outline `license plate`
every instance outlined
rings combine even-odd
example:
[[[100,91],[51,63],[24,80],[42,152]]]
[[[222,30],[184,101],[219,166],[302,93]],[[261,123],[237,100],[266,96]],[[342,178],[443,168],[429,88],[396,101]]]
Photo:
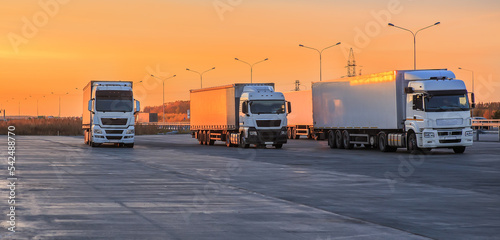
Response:
[[[445,137],[445,140],[455,140],[458,138],[456,137]]]

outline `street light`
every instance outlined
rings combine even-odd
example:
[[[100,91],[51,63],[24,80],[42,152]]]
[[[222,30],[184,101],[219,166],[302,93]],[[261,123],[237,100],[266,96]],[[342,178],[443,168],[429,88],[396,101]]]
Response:
[[[416,36],[419,32],[423,30],[440,24],[440,22],[437,22],[429,26],[425,27],[421,29],[420,29],[414,33],[414,32],[408,29],[397,26],[391,23],[388,23],[389,26],[395,27],[403,30],[408,31],[413,34],[414,40],[414,70],[416,70]]]
[[[474,93],[474,71],[472,70],[466,69],[459,67],[457,68],[461,70],[470,71],[472,74],[472,93]]]
[[[323,51],[330,48],[341,44],[341,42],[339,42],[335,44],[327,47],[321,50],[314,48],[303,45],[304,44],[299,44],[299,47],[302,47],[314,50],[318,52],[319,53],[320,63],[320,81],[322,81],[322,55]]]
[[[164,108],[165,102],[165,91],[164,84],[166,80],[176,77],[176,75],[174,75],[165,79],[162,79],[153,75],[152,73],[151,76],[152,77],[156,78],[162,81],[163,91],[162,110],[163,108],[162,122],[165,123],[165,106]]]
[[[252,64],[249,63],[244,61],[237,58],[234,59],[241,62],[242,62],[250,66],[251,74],[251,84],[253,81],[253,66],[259,63],[269,60],[268,58],[265,59],[254,63]]]
[[[215,69],[215,67],[212,68],[200,73],[200,72],[192,70],[188,68],[185,69],[188,71],[194,72],[200,75],[201,87],[199,88],[204,88],[202,87],[202,83],[203,79],[202,81],[203,74],[207,72]]]
[[[70,93],[68,92],[65,94],[60,94],[58,95],[59,99],[59,112],[58,116],[60,119],[61,115],[61,96],[63,95],[67,95]],[[57,95],[53,93],[55,92],[51,92],[51,94],[55,95]]]

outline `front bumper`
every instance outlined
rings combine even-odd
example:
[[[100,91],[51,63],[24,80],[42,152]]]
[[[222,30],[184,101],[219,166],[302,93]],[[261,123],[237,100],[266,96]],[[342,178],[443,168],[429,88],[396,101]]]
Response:
[[[98,144],[105,143],[120,143],[129,144],[134,143],[135,139],[135,134],[133,133],[127,134],[127,130],[134,130],[133,126],[128,128],[126,129],[120,129],[112,128],[114,129],[100,128],[96,128],[102,131],[100,132],[102,133],[93,133],[93,142]]]
[[[248,136],[245,141],[249,144],[263,144],[267,145],[282,144],[287,143],[287,138],[286,129],[278,129],[266,130],[250,128],[248,131]],[[252,132],[256,132],[256,135],[250,133]]]
[[[455,129],[451,130],[447,129],[428,129],[424,130],[421,134],[417,134],[418,142],[418,147],[423,148],[448,148],[460,146],[473,146],[473,131],[470,127],[465,129]]]

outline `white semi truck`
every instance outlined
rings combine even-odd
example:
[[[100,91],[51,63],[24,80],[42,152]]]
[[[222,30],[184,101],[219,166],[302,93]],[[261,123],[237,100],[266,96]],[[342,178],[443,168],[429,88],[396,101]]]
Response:
[[[288,115],[288,119],[287,134],[289,139],[299,139],[301,135],[307,138],[315,138],[313,122],[312,103],[312,90],[304,90],[302,91],[293,91],[284,93],[285,99],[293,105],[294,111]]]
[[[287,115],[291,110],[291,105],[286,102],[283,94],[279,92],[274,92],[274,84],[233,84],[224,86],[199,89],[190,91],[190,128],[192,133],[192,137],[197,139],[200,144],[209,145],[213,145],[215,141],[224,141],[228,147],[235,146],[246,148],[253,144],[259,147],[264,147],[267,145],[271,145],[277,148],[282,148],[283,144],[287,142],[287,135],[286,131],[287,121]]]
[[[315,135],[327,137],[330,148],[344,148],[349,149],[362,144],[367,148],[376,147],[385,152],[395,151],[399,148],[407,148],[412,154],[436,148],[451,148],[456,153],[463,153],[467,146],[473,145],[473,131],[471,127],[471,119],[470,108],[474,106],[474,94],[471,94],[472,104],[470,104],[467,90],[463,81],[455,79],[454,72],[443,70],[417,70],[411,71],[399,70],[322,82],[316,82],[312,84],[313,117]]]
[[[131,148],[134,146],[135,126],[135,121],[134,116],[140,109],[140,102],[133,99],[133,83],[122,81],[90,81],[83,90],[83,108],[82,127],[84,131],[84,139],[85,143],[93,147],[108,143]]]

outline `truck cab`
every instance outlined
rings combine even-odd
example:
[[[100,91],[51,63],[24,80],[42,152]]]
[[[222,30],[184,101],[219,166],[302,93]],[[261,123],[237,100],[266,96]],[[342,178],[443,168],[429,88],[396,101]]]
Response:
[[[283,144],[287,142],[287,113],[291,113],[291,104],[285,101],[283,93],[274,91],[273,87],[269,86],[245,86],[240,99],[239,123],[240,129],[240,146],[248,147],[249,144],[254,144],[258,146],[272,145],[277,148],[281,148]]]
[[[454,79],[454,74],[449,71],[441,71],[442,74],[438,76],[424,76],[426,72],[421,72],[419,76],[407,76],[408,86],[405,90],[406,96],[406,108],[405,129],[407,134],[408,142],[407,147],[409,151],[414,151],[418,149],[444,148],[451,148],[457,153],[463,153],[466,147],[473,145],[473,130],[471,127],[471,106],[474,106],[469,101],[468,93],[465,85],[463,81]],[[438,71],[432,71],[434,75]]]
[[[92,81],[84,90],[84,99],[89,99],[83,103],[87,105],[87,109],[84,109],[83,126],[86,143],[94,147],[105,143],[109,143],[119,145],[123,145],[127,147],[134,147],[135,123],[134,115],[140,110],[140,103],[133,98],[132,83],[130,82]]]

